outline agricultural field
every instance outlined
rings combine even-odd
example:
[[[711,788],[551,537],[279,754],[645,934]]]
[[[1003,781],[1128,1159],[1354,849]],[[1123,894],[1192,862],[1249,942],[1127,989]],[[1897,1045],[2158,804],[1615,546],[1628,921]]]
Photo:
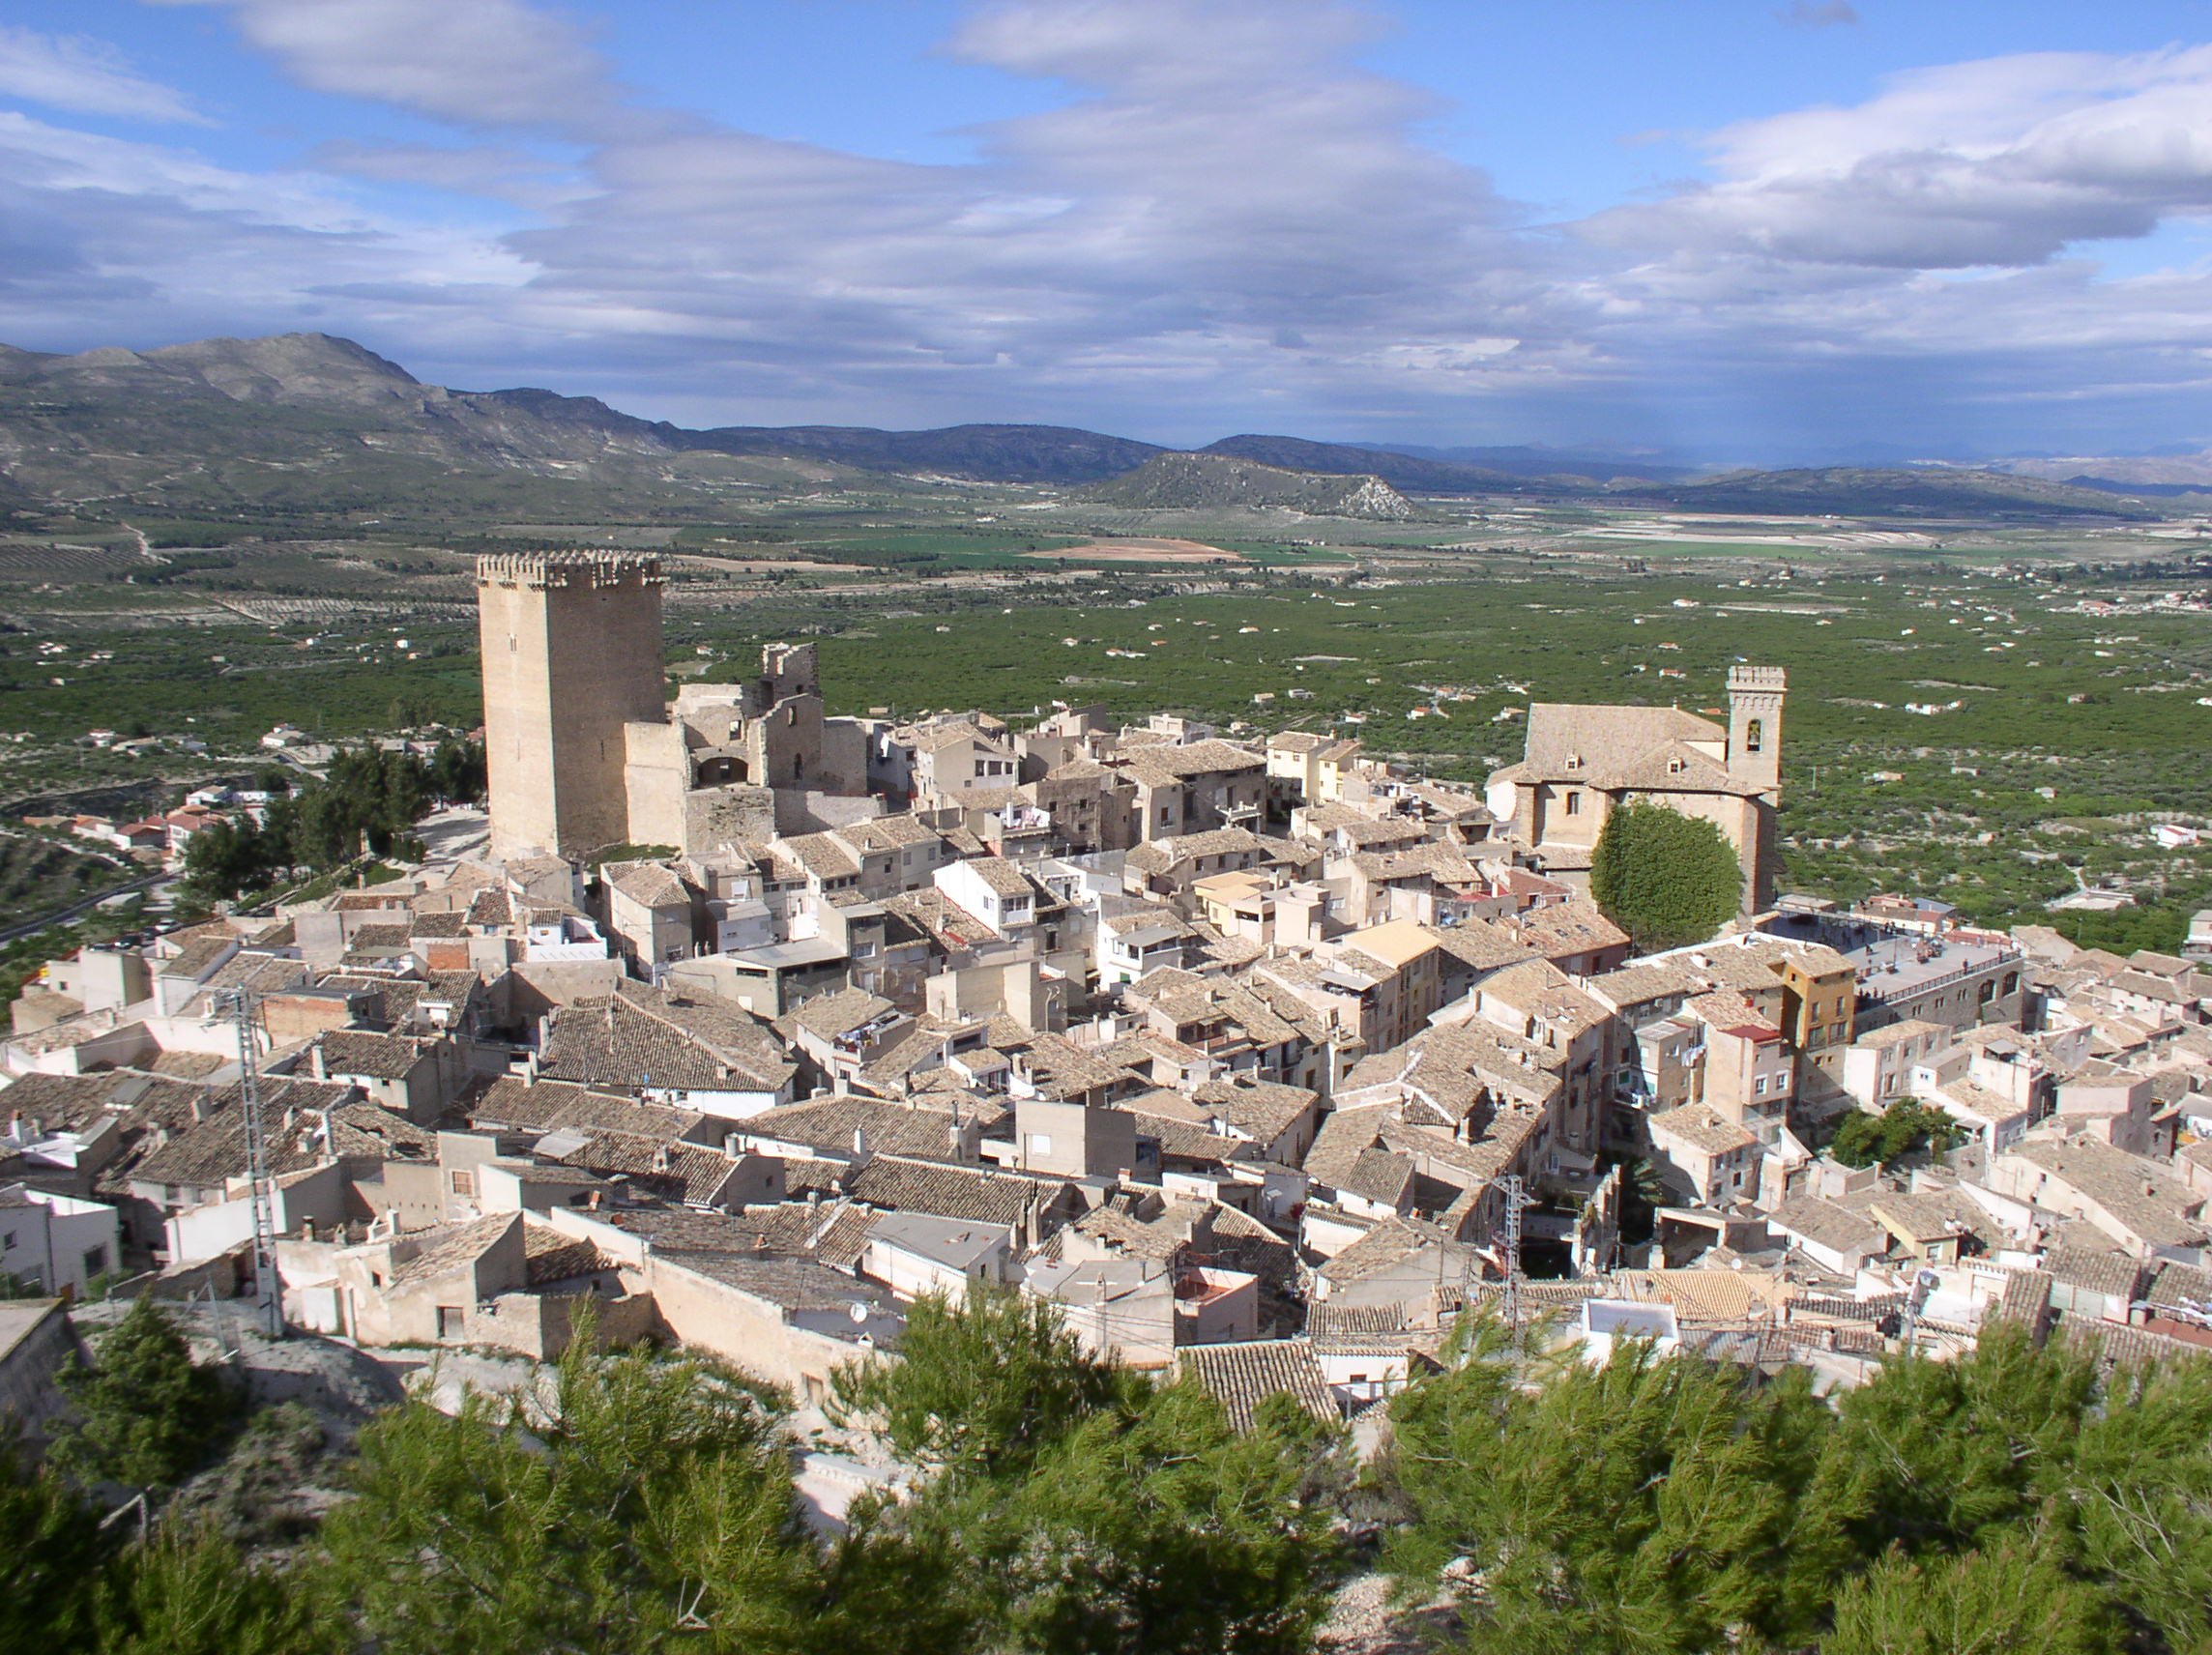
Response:
[[[734,483],[707,522],[461,513],[443,523],[359,523],[333,538],[272,521],[56,522],[1,542],[0,800],[148,779],[171,785],[263,758],[258,738],[283,720],[325,741],[480,719],[469,561],[476,552],[598,544],[660,548],[668,561],[668,663],[682,677],[744,675],[769,638],[820,638],[828,694],[842,713],[979,706],[1009,715],[1090,702],[1128,715],[1178,708],[1251,734],[1292,726],[1336,730],[1445,775],[1476,780],[1521,748],[1514,711],[1531,700],[1622,700],[1718,708],[1727,666],[1740,657],[1790,670],[1784,828],[1793,887],[1843,896],[1899,885],[1941,895],[1988,922],[2047,917],[2044,905],[2086,885],[2125,886],[2139,908],[2064,917],[2081,934],[2164,936],[2176,915],[2212,900],[2201,853],[2159,849],[2153,825],[2212,819],[2212,624],[2170,596],[2212,590],[2200,524],[2028,526],[1660,514],[1524,500],[1423,500],[1418,520],[1375,524],[1271,509],[1164,511],[1108,508],[1041,485],[942,485],[845,475],[810,484]],[[207,754],[91,747],[92,729],[206,743]]]

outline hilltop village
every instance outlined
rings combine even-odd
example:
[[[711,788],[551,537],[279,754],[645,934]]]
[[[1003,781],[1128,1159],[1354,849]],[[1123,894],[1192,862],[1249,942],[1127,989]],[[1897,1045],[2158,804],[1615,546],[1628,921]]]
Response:
[[[819,1402],[838,1367],[894,1350],[914,1299],[990,1282],[1052,1303],[1091,1350],[1136,1368],[1193,1376],[1240,1418],[1283,1391],[1325,1418],[1356,1416],[1428,1365],[1470,1304],[1603,1348],[1622,1333],[1848,1386],[1904,1349],[1956,1353],[1998,1321],[2124,1353],[2212,1350],[2212,963],[2081,950],[2042,927],[1994,933],[1911,891],[1844,909],[1775,888],[1787,672],[1746,663],[1728,675],[1726,722],[1665,707],[1531,706],[1524,757],[1479,790],[1410,776],[1337,736],[1289,729],[1249,744],[1168,712],[1131,726],[1069,706],[1019,727],[977,711],[878,719],[828,717],[811,646],[770,645],[753,679],[664,690],[656,560],[597,553],[485,557],[478,568],[490,807],[483,839],[392,882],[57,961],[17,1005],[0,1101],[0,1233],[8,1271],[47,1294],[150,1265],[173,1295],[251,1291],[254,1221],[235,1003],[244,993],[267,1142],[280,1303],[290,1323],[357,1342],[557,1356],[586,1300],[601,1339],[680,1342]],[[1588,895],[1592,852],[1611,813],[1643,802],[1710,821],[1739,856],[1743,912],[1708,943],[1641,956]],[[1840,1123],[1871,1117],[1923,1128],[1859,1167],[1828,1151]]]

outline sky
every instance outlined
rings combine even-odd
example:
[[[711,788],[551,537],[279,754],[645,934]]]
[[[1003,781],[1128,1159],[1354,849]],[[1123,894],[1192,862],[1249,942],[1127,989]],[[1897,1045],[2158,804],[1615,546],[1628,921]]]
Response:
[[[1245,430],[1441,447],[1538,443],[1720,464],[2180,451],[2212,448],[2212,0],[10,0],[0,11],[0,341],[49,352],[315,330],[357,339],[428,381],[479,390],[535,384],[687,424],[1053,422],[1185,445]]]

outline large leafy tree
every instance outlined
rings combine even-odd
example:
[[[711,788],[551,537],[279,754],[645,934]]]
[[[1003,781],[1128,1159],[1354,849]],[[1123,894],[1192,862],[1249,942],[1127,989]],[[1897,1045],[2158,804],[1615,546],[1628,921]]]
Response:
[[[1600,833],[1591,867],[1591,895],[1603,913],[1627,931],[1640,950],[1661,949],[1705,941],[1739,912],[1744,890],[1743,873],[1736,852],[1715,825],[1653,803],[1632,802],[1613,811]]]
[[[1828,1147],[1832,1157],[1848,1167],[1889,1166],[1914,1151],[1929,1147],[1940,1152],[1956,1146],[1964,1136],[1961,1128],[1942,1110],[1908,1098],[1896,1101],[1878,1117],[1856,1109],[1846,1115]]]

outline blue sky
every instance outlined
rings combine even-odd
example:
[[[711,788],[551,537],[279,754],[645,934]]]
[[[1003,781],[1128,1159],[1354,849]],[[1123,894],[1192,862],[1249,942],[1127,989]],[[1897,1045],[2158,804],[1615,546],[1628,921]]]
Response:
[[[1889,0],[791,0],[782,4],[510,0],[14,0],[0,16],[0,340],[47,351],[311,329],[354,336],[430,381],[475,387],[541,384],[685,422],[1052,421],[1184,443],[1247,429],[1425,443],[1603,445],[1714,462],[2129,452],[2212,444],[2212,4],[1902,4]]]

